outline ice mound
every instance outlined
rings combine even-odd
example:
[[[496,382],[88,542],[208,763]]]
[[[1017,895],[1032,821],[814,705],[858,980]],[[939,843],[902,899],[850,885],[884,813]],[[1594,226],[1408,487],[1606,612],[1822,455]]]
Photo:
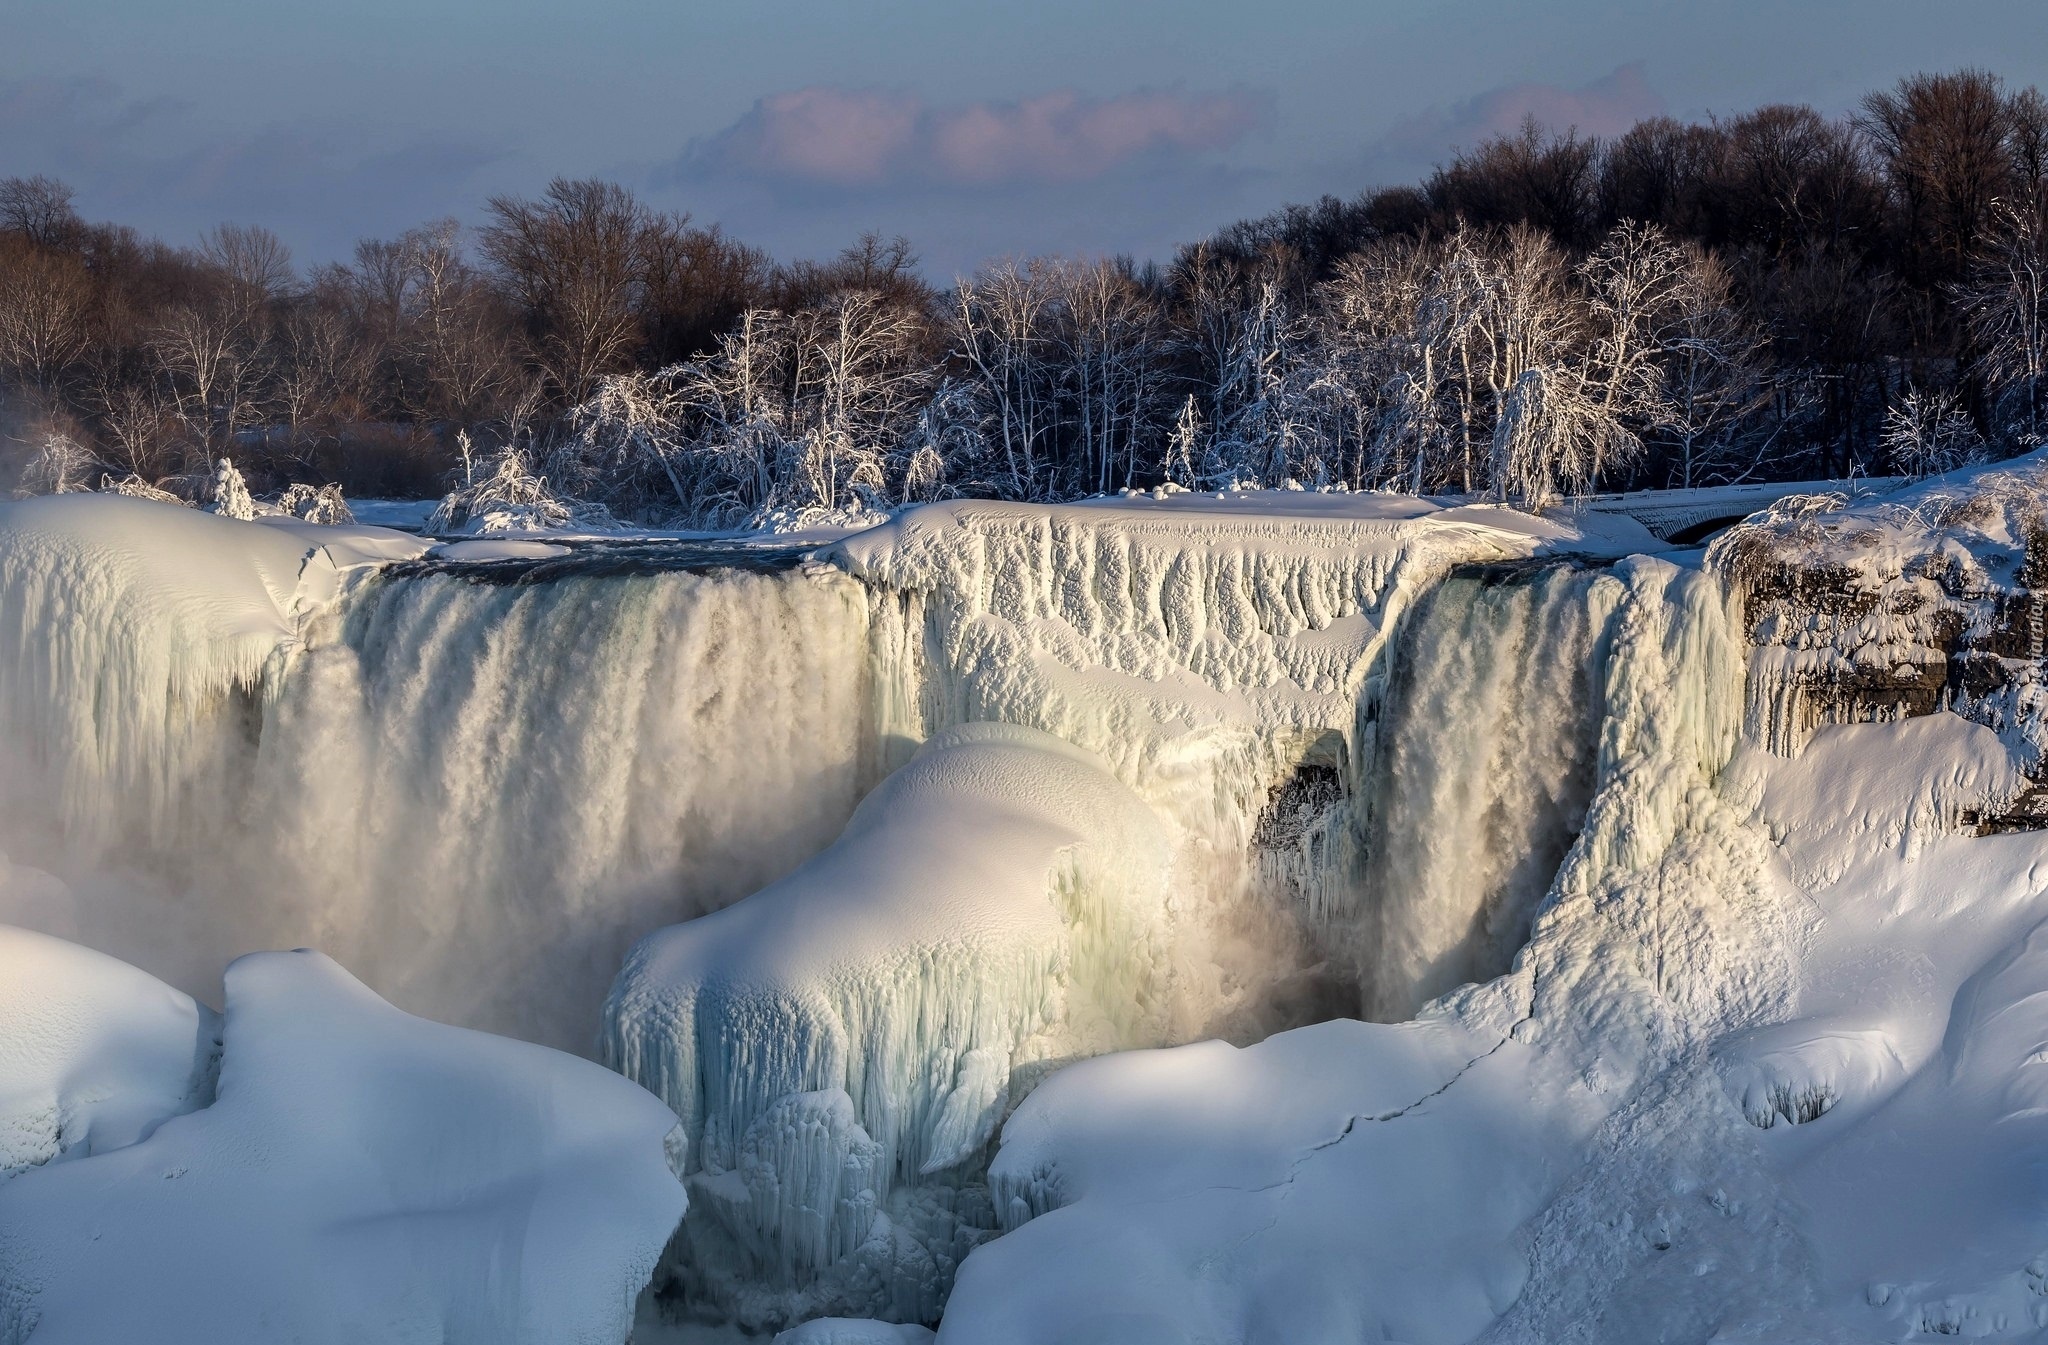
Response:
[[[0,1182],[36,1164],[106,1153],[146,1139],[161,1122],[212,1102],[219,1047],[219,1018],[209,1009],[125,963],[69,942],[0,924]],[[5,860],[0,858],[0,889],[7,886]]]
[[[961,1257],[995,1227],[981,1178],[995,1127],[1019,1094],[1050,1066],[1082,1055],[1169,1039],[1174,1030],[1174,968],[1168,940],[1169,847],[1156,816],[1089,753],[1031,729],[978,723],[940,733],[865,800],[835,845],[790,876],[729,908],[646,937],[631,953],[606,1007],[603,1058],[671,1103],[688,1128],[692,1211],[678,1261],[691,1304],[719,1308],[754,1329],[832,1313],[933,1322]]]
[[[61,1345],[148,1340],[184,1345],[359,1345],[367,1341],[497,1345],[615,1345],[627,1335],[636,1297],[684,1210],[675,1119],[658,1100],[593,1064],[538,1047],[417,1019],[388,1006],[322,954],[303,952],[252,954],[228,968],[225,1043],[217,1100],[123,1149],[31,1170],[0,1186],[0,1341]]]

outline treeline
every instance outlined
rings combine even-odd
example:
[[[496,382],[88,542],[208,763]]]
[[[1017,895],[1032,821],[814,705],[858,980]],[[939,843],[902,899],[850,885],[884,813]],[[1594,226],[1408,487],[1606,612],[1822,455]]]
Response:
[[[2038,445],[2048,396],[2048,99],[1970,71],[1908,78],[1842,120],[1783,105],[1698,125],[1654,118],[1609,141],[1531,124],[1460,154],[1423,181],[1238,223],[1159,266],[1057,257],[1006,261],[940,290],[921,278],[908,243],[866,236],[830,262],[789,264],[602,182],[556,181],[540,198],[497,197],[474,232],[448,221],[359,246],[352,261],[300,274],[268,231],[225,225],[188,250],[80,220],[64,187],[45,178],[0,181],[0,369],[27,490],[94,488],[114,480],[200,499],[230,454],[257,491],[338,480],[351,494],[438,495],[453,488],[448,521],[471,515],[719,524],[962,494],[1047,499],[1136,486],[1284,485],[1466,492],[1537,505],[1565,492],[1930,470]]]

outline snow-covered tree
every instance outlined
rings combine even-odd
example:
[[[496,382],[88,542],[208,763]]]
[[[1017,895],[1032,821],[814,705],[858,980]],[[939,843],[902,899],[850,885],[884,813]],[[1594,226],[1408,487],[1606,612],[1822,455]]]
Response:
[[[216,459],[214,480],[212,512],[225,517],[246,521],[253,520],[259,511],[241,473],[227,456]]]
[[[306,483],[295,483],[286,487],[275,502],[277,508],[284,514],[312,523],[326,525],[346,525],[354,522],[354,517],[338,484],[330,483],[316,487]]]
[[[524,450],[510,446],[496,455],[486,471],[481,471],[444,497],[426,526],[433,533],[541,531],[574,527],[601,530],[616,526],[616,521],[601,504],[564,497],[552,489],[547,479],[535,472]]]
[[[103,470],[103,466],[90,451],[69,435],[54,430],[43,433],[37,451],[21,473],[20,492],[25,495],[56,494],[90,491],[92,477]]]
[[[1999,211],[1998,228],[1955,297],[1977,352],[1974,371],[1982,378],[1991,408],[1992,430],[2018,448],[2036,447],[2048,437],[2048,246],[2040,219],[2008,208]]]
[[[953,316],[957,356],[978,380],[990,410],[990,442],[1000,450],[1005,492],[1024,499],[1043,498],[1051,484],[1046,469],[1058,416],[1058,390],[1050,312],[1057,298],[1053,267],[1043,260],[1021,265],[1011,260],[957,284]]]
[[[1738,309],[1728,268],[1714,255],[1688,243],[1683,280],[1674,293],[1670,318],[1663,331],[1660,355],[1662,407],[1652,431],[1656,441],[1671,451],[1671,483],[1684,487],[1739,478],[1753,470],[1784,425],[1784,417],[1766,418],[1775,390],[1768,359],[1768,337]]]
[[[1912,388],[1887,410],[1880,442],[1894,463],[1905,473],[1916,478],[1947,471],[1985,457],[1985,444],[1952,392],[1947,391]]]
[[[99,492],[177,505],[183,507],[192,507],[191,501],[154,485],[133,473],[117,480],[109,474],[102,476]]]

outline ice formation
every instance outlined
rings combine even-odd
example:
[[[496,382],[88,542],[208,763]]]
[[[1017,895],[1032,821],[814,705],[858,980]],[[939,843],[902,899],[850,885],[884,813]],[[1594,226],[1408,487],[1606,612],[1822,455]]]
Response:
[[[1652,540],[1641,531],[1606,534],[1492,507],[1448,508],[1410,497],[1270,492],[1223,497],[1143,496],[1052,507],[966,502],[927,506],[841,543],[824,554],[875,587],[884,721],[903,738],[976,719],[1026,724],[1096,752],[1168,821],[1180,859],[1185,900],[1213,930],[1210,961],[1220,972],[1212,1033],[1255,1039],[1317,1000],[1316,978],[1328,953],[1314,916],[1348,900],[1357,883],[1355,829],[1385,672],[1385,635],[1454,566],[1556,553],[1611,554]],[[902,623],[893,660],[885,627]]]
[[[1096,1059],[1058,1074],[1030,1097],[1006,1127],[991,1177],[997,1209],[1014,1230],[976,1253],[963,1268],[940,1335],[978,1344],[1211,1339],[1239,1322],[1253,1340],[1392,1339],[1422,1342],[1583,1339],[1608,1305],[1641,1331],[1639,1280],[1657,1280],[1667,1308],[1729,1315],[1768,1275],[1672,1285],[1648,1262],[1658,1254],[1635,1220],[1662,1217],[1631,1206],[1660,1182],[1691,1246],[1753,1265],[1782,1251],[1668,1169],[1705,1137],[1746,1128],[1717,1083],[1701,1085],[1696,1053],[1717,1034],[1763,1021],[1781,1006],[1791,980],[1781,894],[1768,882],[1763,848],[1714,789],[1742,723],[1742,663],[1734,617],[1713,575],[1637,558],[1608,577],[1595,788],[1586,818],[1509,975],[1440,1000],[1417,1021],[1390,1026],[1341,1021],[1296,1030],[1242,1050],[1215,1043]],[[1643,1156],[1607,1136],[1671,1095],[1647,1123],[1663,1131],[1647,1178],[1614,1155]],[[1612,1226],[1612,1203],[1630,1202],[1622,1228]]]
[[[322,954],[253,954],[230,967],[218,1099],[123,1148],[29,1170],[0,1186],[0,1342],[64,1345],[146,1340],[201,1345],[447,1342],[451,1345],[614,1345],[625,1338],[636,1298],[684,1210],[675,1117],[654,1098],[594,1064],[535,1046],[428,1022],[393,1010]]]
[[[976,723],[941,732],[864,801],[837,843],[792,875],[723,911],[653,934],[633,950],[606,1007],[605,1060],[665,1098],[687,1125],[692,1209],[676,1267],[693,1308],[723,1311],[754,1328],[831,1313],[934,1322],[960,1258],[996,1226],[981,1179],[996,1124],[1033,1078],[1068,1058],[1167,1039],[1176,1002],[1168,909],[1170,851],[1160,822],[1090,754],[1030,728]]]
[[[86,948],[31,931],[0,924],[0,1183],[35,1164],[105,1153],[145,1139],[161,1122],[211,1102],[218,1059],[220,1021],[211,1010],[126,964]]]
[[[255,525],[119,495],[69,494],[0,504],[0,748],[19,766],[0,778],[0,812],[18,835],[65,836],[72,846],[96,853],[127,837],[161,840],[181,828],[205,829],[221,819],[205,811],[220,781],[207,778],[233,749],[229,723],[293,648],[302,617],[336,597],[361,566],[418,553],[418,541],[373,529],[311,529],[299,524]]]

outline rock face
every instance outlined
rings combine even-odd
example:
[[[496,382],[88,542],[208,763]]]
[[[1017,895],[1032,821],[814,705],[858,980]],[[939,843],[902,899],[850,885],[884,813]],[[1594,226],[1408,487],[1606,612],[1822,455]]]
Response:
[[[1750,635],[1749,736],[1780,756],[1793,755],[1822,726],[1889,722],[1950,710],[1996,731],[2018,755],[2033,785],[1964,819],[1984,834],[2048,826],[2048,675],[2048,466],[2037,457],[1932,481],[1890,496],[1851,500],[1841,496],[1793,497],[1724,536],[1711,557],[1742,593]]]

